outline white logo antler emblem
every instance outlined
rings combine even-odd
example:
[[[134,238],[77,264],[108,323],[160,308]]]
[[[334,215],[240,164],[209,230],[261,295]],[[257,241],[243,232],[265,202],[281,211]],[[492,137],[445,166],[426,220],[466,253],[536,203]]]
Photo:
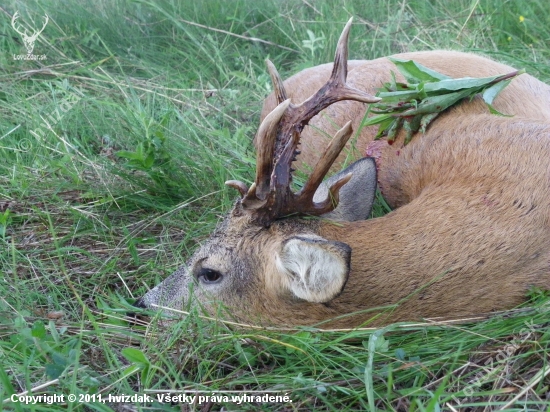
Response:
[[[16,21],[19,17],[19,12],[16,12],[13,16],[11,22],[13,28],[17,33],[21,35],[23,42],[28,54],[31,55],[35,46],[35,42],[40,34],[45,28],[49,20],[49,18],[47,14],[44,16],[45,18],[44,24],[40,30],[34,30],[32,34],[33,35],[29,35],[26,28],[18,29],[16,26]]]

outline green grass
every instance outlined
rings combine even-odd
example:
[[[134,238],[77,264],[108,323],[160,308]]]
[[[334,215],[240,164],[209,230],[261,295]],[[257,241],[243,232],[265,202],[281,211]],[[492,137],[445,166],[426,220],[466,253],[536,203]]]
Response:
[[[5,410],[124,410],[117,403],[22,404],[2,402],[13,394],[126,394],[178,390],[203,393],[271,391],[291,396],[292,404],[225,404],[225,410],[429,410],[550,410],[548,298],[539,293],[524,308],[467,325],[397,326],[390,330],[298,331],[237,330],[194,313],[169,328],[154,320],[145,326],[130,325],[124,318],[130,302],[181,265],[201,240],[205,239],[237,195],[222,185],[227,179],[252,180],[254,157],[251,141],[257,126],[261,102],[270,89],[263,59],[270,57],[284,77],[310,66],[332,60],[334,47],[344,23],[354,15],[349,58],[374,58],[403,51],[449,49],[479,52],[526,70],[547,83],[550,79],[550,16],[547,1],[441,1],[209,1],[101,1],[6,0],[0,8],[0,345],[0,409]],[[19,23],[40,27],[45,12],[51,19],[36,43],[34,53],[48,57],[41,61],[14,60],[13,55],[24,54],[23,44],[9,23],[15,10],[20,12]],[[221,404],[184,406],[183,410],[220,410]],[[153,410],[182,410],[179,405],[155,402]],[[152,410],[137,402],[132,410]]]

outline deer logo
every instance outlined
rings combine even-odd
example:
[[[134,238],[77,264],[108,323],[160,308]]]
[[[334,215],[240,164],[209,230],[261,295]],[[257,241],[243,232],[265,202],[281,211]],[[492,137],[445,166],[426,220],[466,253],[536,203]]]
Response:
[[[45,28],[49,20],[48,14],[45,14],[44,19],[44,24],[40,30],[34,30],[32,34],[29,36],[27,29],[20,27],[20,29],[17,29],[16,22],[19,17],[19,12],[16,12],[13,16],[11,22],[13,28],[22,38],[25,47],[29,56],[32,54],[36,41],[38,37],[42,32]]]

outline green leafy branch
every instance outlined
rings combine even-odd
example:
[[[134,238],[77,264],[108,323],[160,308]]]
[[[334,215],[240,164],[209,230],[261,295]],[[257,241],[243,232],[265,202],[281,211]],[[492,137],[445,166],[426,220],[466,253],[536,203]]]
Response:
[[[408,83],[397,82],[392,71],[392,81],[384,84],[377,94],[381,101],[371,106],[364,118],[361,127],[379,124],[376,140],[385,136],[389,144],[394,143],[397,133],[403,128],[406,132],[404,144],[409,143],[414,133],[420,131],[424,133],[429,124],[443,111],[466,98],[471,99],[480,93],[491,113],[498,115],[505,116],[492,106],[494,100],[513,78],[525,72],[521,70],[502,75],[482,78],[473,78],[469,77],[454,79],[430,69],[412,60],[405,60],[390,58]],[[372,113],[376,116],[368,117]]]

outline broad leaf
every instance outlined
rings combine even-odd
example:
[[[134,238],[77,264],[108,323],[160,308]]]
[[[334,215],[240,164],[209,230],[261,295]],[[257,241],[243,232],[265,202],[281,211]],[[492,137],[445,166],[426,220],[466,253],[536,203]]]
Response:
[[[481,78],[472,78],[468,77],[456,79],[451,79],[443,80],[438,82],[426,84],[425,89],[426,93],[439,92],[456,91],[465,89],[469,89],[482,88],[490,85],[497,80],[503,76],[496,76]]]
[[[462,90],[446,94],[429,97],[423,100],[419,103],[417,108],[409,109],[401,113],[402,116],[411,116],[420,114],[424,115],[443,111],[459,101],[460,100],[471,95],[470,90]]]
[[[447,76],[426,67],[412,60],[405,60],[389,57],[388,59],[396,65],[401,74],[405,77],[407,81],[414,84],[419,83],[423,81],[430,82],[435,82],[440,81],[446,79],[451,79]]]
[[[124,357],[129,361],[136,364],[149,364],[149,361],[145,354],[140,350],[135,348],[124,348],[121,352]]]
[[[391,82],[384,84],[377,94],[381,101],[372,105],[365,115],[360,128],[378,124],[379,128],[375,138],[386,137],[388,143],[392,144],[400,130],[404,128],[406,132],[404,144],[408,144],[416,132],[420,131],[424,133],[431,122],[443,111],[467,98],[472,98],[478,94],[482,94],[483,99],[492,114],[503,115],[492,106],[493,101],[512,79],[525,71],[516,71],[508,74],[481,78],[467,78],[453,79],[425,67],[411,60],[402,60],[394,58],[390,59],[410,84],[396,82],[395,74],[391,72]],[[370,113],[376,116],[369,117]]]
[[[382,98],[384,103],[404,102],[412,100],[419,100],[426,99],[427,95],[424,89],[423,85],[425,84],[421,83],[416,86],[419,86],[418,89],[402,91],[386,92],[379,92],[376,96]]]
[[[488,105],[492,105],[494,100],[498,95],[511,81],[512,80],[507,80],[495,84],[485,90],[482,95],[483,99]]]

